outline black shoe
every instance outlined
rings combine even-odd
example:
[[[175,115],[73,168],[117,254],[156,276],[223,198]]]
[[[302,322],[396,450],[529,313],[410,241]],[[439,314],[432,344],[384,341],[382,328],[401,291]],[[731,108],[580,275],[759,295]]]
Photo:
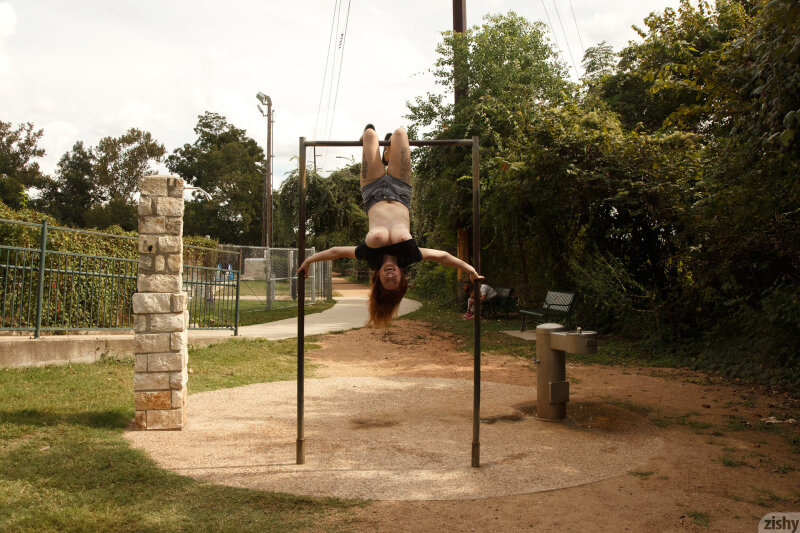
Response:
[[[388,166],[388,162],[385,157],[386,148],[385,146],[382,155],[382,163],[387,166]],[[387,133],[385,136],[385,141],[389,141],[390,140],[392,135],[391,133]]]
[[[371,130],[375,131],[375,128],[373,124],[369,123],[364,127],[364,131],[366,131],[368,129],[373,129]]]

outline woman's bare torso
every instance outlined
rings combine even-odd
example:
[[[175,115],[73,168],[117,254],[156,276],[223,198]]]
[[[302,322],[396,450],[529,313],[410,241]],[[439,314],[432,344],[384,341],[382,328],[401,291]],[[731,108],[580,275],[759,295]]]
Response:
[[[365,240],[367,245],[372,248],[376,248],[405,241],[411,239],[409,210],[399,201],[379,201],[371,207],[368,214],[369,224],[369,231]]]

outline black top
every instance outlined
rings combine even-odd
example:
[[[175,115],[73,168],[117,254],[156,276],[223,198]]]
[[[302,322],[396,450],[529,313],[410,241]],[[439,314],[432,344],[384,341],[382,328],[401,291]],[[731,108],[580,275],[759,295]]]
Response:
[[[414,238],[401,242],[378,248],[369,248],[364,240],[356,247],[355,254],[356,258],[367,262],[371,270],[377,270],[381,268],[384,255],[391,255],[396,257],[399,268],[406,268],[410,265],[422,260],[422,254],[414,239]]]

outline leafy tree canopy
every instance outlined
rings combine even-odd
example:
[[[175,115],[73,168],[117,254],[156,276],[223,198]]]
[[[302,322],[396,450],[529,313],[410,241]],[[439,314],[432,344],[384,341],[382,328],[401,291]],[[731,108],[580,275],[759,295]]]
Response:
[[[0,201],[13,208],[25,207],[27,200],[26,191],[32,187],[40,187],[44,182],[44,178],[35,159],[42,157],[46,151],[38,146],[44,130],[35,130],[32,123],[21,124],[14,128],[10,122],[0,121]]]
[[[245,130],[237,128],[217,113],[207,112],[199,117],[194,131],[197,136],[195,142],[176,149],[167,159],[166,163],[169,170],[181,176],[188,184],[201,188],[210,194],[210,200],[198,195],[187,206],[185,229],[186,234],[209,235],[223,242],[234,244],[258,244],[261,239],[262,199],[264,188],[264,171],[265,157],[263,151],[253,139],[247,136]]]

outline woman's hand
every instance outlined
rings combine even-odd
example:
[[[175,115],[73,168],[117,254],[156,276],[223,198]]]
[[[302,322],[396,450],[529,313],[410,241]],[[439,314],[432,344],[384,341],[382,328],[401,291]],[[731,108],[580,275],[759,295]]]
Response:
[[[486,279],[482,275],[478,274],[478,272],[473,269],[471,273],[470,274],[470,279],[473,283],[476,279],[484,280],[482,279]]]
[[[300,266],[297,270],[298,276],[299,278],[300,276],[301,271],[303,272],[302,279],[307,279],[309,276],[309,269],[310,263],[308,259],[308,257]]]

